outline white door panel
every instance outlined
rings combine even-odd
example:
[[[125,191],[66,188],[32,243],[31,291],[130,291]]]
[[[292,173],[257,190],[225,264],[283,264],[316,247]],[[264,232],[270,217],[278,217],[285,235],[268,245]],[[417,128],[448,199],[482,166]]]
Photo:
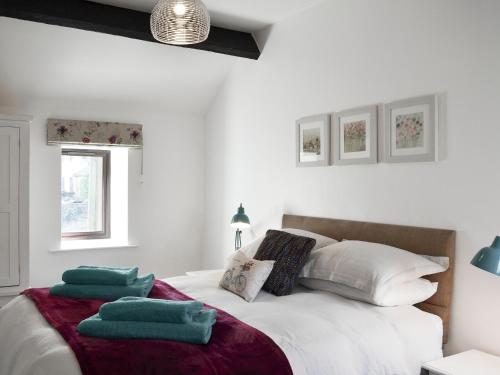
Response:
[[[2,280],[7,276],[10,275],[10,227],[10,214],[5,212],[0,212],[0,285],[6,280]]]
[[[11,150],[10,143],[10,136],[3,134],[7,128],[0,128],[0,209],[5,207],[9,204],[10,198],[10,154]]]
[[[8,127],[0,127],[0,287],[19,285],[20,281],[19,258],[19,190],[20,166],[19,162],[20,154],[20,132],[18,128]]]

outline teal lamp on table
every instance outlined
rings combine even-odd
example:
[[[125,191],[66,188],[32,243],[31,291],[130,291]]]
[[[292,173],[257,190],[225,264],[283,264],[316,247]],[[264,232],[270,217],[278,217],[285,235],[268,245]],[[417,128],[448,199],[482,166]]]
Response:
[[[241,233],[242,233],[241,229],[249,228],[250,226],[250,221],[248,217],[245,213],[245,209],[243,207],[241,203],[239,208],[237,212],[233,217],[231,221],[231,227],[236,228],[235,243],[235,250],[239,250],[241,247]]]
[[[500,277],[500,237],[497,236],[490,247],[486,247],[480,250],[471,261],[471,264],[477,267],[486,271],[494,274]]]

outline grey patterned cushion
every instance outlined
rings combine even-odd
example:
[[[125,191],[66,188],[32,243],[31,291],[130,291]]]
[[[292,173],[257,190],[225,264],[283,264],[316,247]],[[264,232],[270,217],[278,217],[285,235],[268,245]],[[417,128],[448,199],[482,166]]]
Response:
[[[273,269],[262,289],[271,293],[277,296],[282,296],[290,294],[298,279],[299,274],[306,262],[313,247],[317,241],[311,238],[294,235],[286,232],[272,230],[268,230],[265,238],[259,248],[254,258],[257,260],[272,260],[276,261]]]

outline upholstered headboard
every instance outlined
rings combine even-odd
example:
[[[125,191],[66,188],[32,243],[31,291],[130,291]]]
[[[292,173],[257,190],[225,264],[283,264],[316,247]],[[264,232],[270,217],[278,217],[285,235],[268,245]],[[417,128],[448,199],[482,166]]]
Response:
[[[428,300],[416,306],[422,310],[442,317],[444,330],[443,343],[447,343],[450,315],[453,281],[455,246],[455,231],[450,230],[383,224],[324,218],[284,215],[282,224],[283,228],[294,228],[306,230],[330,237],[339,240],[358,240],[385,244],[423,255],[450,257],[450,267],[446,272],[426,277],[431,281],[440,283],[436,294]]]

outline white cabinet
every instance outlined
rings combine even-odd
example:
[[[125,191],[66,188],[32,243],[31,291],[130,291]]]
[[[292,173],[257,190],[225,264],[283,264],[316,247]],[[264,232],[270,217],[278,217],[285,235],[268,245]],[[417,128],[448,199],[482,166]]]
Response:
[[[20,129],[16,127],[0,127],[0,287],[18,286],[20,282],[19,255],[19,180],[20,138]]]
[[[29,175],[29,131],[30,119],[23,117],[9,117],[0,115],[0,296],[15,295],[28,286],[29,268],[29,189],[28,185]]]

